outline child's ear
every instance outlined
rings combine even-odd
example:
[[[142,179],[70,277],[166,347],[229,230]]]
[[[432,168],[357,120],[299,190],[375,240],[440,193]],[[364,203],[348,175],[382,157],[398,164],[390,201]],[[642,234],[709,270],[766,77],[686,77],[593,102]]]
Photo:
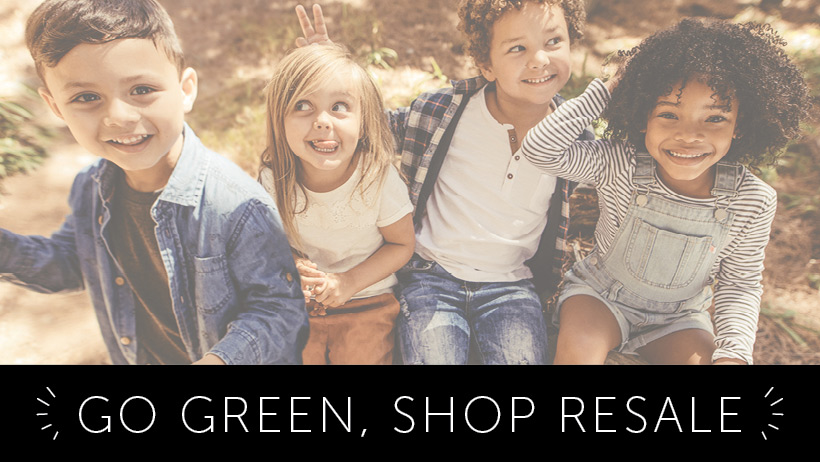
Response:
[[[39,87],[38,92],[39,94],[49,107],[54,114],[59,118],[64,120],[64,119],[54,99],[54,98],[46,87]]]
[[[183,94],[183,104],[184,112],[187,113],[191,111],[198,92],[198,77],[196,71],[192,68],[188,67],[183,71],[180,83]]]
[[[484,78],[486,81],[491,82],[495,81],[495,78],[494,73],[490,65],[488,64],[480,64],[482,65],[478,65],[479,70],[481,74]]]

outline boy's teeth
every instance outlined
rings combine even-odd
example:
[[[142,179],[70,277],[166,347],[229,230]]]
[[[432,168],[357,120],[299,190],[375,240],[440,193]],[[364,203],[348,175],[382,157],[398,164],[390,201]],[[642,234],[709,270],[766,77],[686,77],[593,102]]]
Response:
[[[537,79],[529,79],[525,80],[526,82],[531,83],[542,83],[547,81],[551,79],[552,77],[553,76],[549,76],[545,77]]]
[[[117,144],[130,145],[136,144],[142,141],[148,137],[148,135],[138,135],[130,137],[112,139],[111,141]]]
[[[674,151],[668,151],[670,155],[674,157],[687,158],[694,158],[704,156],[708,154],[708,153],[686,154],[681,153]]]

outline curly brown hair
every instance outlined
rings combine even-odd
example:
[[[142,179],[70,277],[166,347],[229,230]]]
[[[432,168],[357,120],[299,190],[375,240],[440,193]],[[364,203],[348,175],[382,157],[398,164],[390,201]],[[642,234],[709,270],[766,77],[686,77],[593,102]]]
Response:
[[[744,23],[737,24],[726,21],[685,19],[672,27],[655,33],[633,49],[619,53],[629,61],[619,74],[619,82],[603,115],[608,123],[607,134],[612,138],[626,140],[640,149],[645,149],[645,132],[650,111],[655,107],[658,98],[670,94],[680,81],[683,85],[694,79],[707,83],[715,93],[714,97],[726,106],[736,100],[739,108],[735,139],[724,159],[754,166],[772,164],[789,141],[800,133],[799,121],[807,119],[812,103],[801,70],[793,63],[783,48],[786,42],[767,24]]]
[[[492,28],[495,22],[508,11],[514,9],[521,10],[524,4],[528,2],[559,6],[563,11],[568,27],[570,40],[574,41],[582,38],[586,18],[586,14],[583,0],[462,0],[458,12],[460,20],[459,29],[466,35],[466,50],[478,66],[489,63],[490,44],[492,37]]]

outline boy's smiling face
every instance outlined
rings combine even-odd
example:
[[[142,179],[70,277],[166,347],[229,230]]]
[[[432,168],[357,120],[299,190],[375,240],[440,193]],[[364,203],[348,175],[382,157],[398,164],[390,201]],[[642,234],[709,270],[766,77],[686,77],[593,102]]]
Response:
[[[129,185],[138,190],[156,190],[165,185],[181,152],[183,139],[184,114],[191,109],[197,93],[197,75],[190,67],[180,75],[177,68],[163,51],[149,39],[119,39],[103,44],[82,44],[75,47],[61,59],[56,66],[44,69],[44,78],[47,88],[41,88],[40,93],[55,114],[64,120],[79,144],[92,153],[111,161],[123,169]]]
[[[500,105],[506,105],[511,108],[525,106],[548,106],[553,97],[566,83],[570,76],[570,41],[567,22],[560,6],[526,2],[520,10],[514,9],[507,12],[493,25],[490,47],[489,63],[480,66],[483,76],[488,80],[496,82],[497,97]]]

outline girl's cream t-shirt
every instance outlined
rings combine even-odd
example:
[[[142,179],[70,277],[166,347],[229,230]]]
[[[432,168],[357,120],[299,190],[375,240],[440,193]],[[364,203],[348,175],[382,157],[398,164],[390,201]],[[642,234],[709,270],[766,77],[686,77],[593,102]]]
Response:
[[[318,266],[318,270],[330,273],[339,273],[347,271],[366,260],[384,244],[384,239],[378,228],[389,226],[413,211],[407,188],[395,168],[390,167],[381,189],[375,183],[362,194],[357,186],[362,172],[358,167],[345,183],[333,191],[322,193],[297,188],[295,224],[302,246],[299,250]],[[391,292],[397,281],[395,274],[391,275],[354,295],[354,299],[363,298]],[[260,174],[260,181],[270,194],[274,195],[272,171],[264,168]]]

